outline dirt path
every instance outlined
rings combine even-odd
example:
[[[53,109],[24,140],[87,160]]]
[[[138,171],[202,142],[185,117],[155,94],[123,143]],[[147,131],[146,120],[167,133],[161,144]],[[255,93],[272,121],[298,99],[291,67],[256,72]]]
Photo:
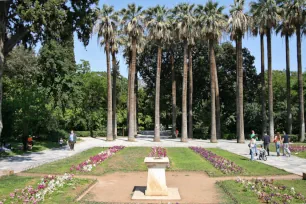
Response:
[[[98,181],[96,184],[81,196],[83,201],[105,202],[110,203],[121,203],[125,202],[138,203],[153,203],[152,201],[135,201],[131,200],[132,193],[135,186],[146,186],[147,172],[133,172],[129,173],[119,172],[108,174],[103,176],[81,175],[74,175],[78,178],[97,179]],[[201,172],[166,172],[167,180],[167,187],[178,187],[182,199],[179,201],[173,201],[171,202],[188,203],[219,203],[221,195],[219,194],[215,184],[216,181],[231,180],[235,180],[237,176],[223,177],[210,177],[206,174]],[[301,177],[297,175],[284,175],[280,176],[268,176],[264,177],[252,176],[251,177],[245,176],[241,176],[240,178],[250,179],[255,178],[263,178],[279,180],[284,180],[301,179]],[[41,177],[47,174],[23,173],[19,173],[18,176],[37,176]],[[163,201],[154,201],[154,203],[161,203]]]

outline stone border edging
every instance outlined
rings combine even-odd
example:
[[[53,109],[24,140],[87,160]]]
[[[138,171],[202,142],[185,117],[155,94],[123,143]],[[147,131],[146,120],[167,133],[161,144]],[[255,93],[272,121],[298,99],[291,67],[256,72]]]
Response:
[[[76,196],[73,200],[75,202],[76,202],[80,201],[83,197],[87,195],[87,194],[98,182],[98,180],[96,179],[92,181],[87,187],[88,188],[83,189],[80,194]]]

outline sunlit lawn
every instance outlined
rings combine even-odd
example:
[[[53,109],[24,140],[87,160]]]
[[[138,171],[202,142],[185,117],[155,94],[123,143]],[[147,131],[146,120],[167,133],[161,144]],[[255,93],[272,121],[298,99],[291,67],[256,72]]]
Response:
[[[10,193],[14,192],[15,189],[21,189],[29,185],[37,185],[40,179],[39,178],[27,177],[20,177],[16,176],[12,175],[14,176],[5,176],[0,178],[0,200],[2,200],[6,197],[9,196]]]
[[[53,162],[28,170],[27,172],[36,173],[45,173],[50,174],[48,173],[57,174],[62,174],[68,172],[70,172],[70,168],[72,165],[76,165],[86,160],[90,157],[99,153],[104,150],[104,148],[98,147],[97,148],[93,148],[83,152],[67,158]]]
[[[263,203],[258,198],[255,192],[249,190],[247,191],[244,190],[242,184],[235,182],[237,181],[230,180],[228,181],[222,181],[221,183],[236,200],[239,203],[251,203],[249,204]],[[306,196],[306,190],[305,185],[306,187],[306,181],[302,180],[276,180],[278,181],[274,181],[273,185],[278,186],[285,186],[289,188],[293,187],[297,193],[301,193],[302,195]],[[229,197],[223,190],[224,189],[220,189],[220,190],[224,203],[233,203]],[[301,201],[299,200],[294,199],[291,203],[301,203]]]
[[[262,163],[254,161],[250,161],[250,159],[245,157],[240,156],[230,152],[221,149],[211,148],[213,149],[208,149],[218,155],[223,157],[232,161],[241,167],[245,170],[242,175],[251,176],[256,176],[275,175],[282,175],[289,174],[288,172]]]

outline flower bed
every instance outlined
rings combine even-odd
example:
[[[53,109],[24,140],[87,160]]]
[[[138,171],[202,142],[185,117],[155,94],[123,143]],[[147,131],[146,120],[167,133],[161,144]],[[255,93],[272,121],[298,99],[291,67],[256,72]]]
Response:
[[[304,152],[306,151],[306,146],[302,145],[290,145],[289,147],[290,151],[295,153]]]
[[[291,188],[286,186],[279,186],[273,185],[273,179],[269,180],[265,179],[259,180],[260,179],[246,180],[237,177],[236,182],[241,184],[243,186],[243,190],[246,191],[252,191],[257,194],[258,198],[262,201],[266,203],[275,203],[273,204],[282,203],[289,203],[295,199],[296,199],[298,203],[304,203],[306,202],[306,198],[300,193],[296,192],[294,188],[292,186]]]
[[[198,147],[189,147],[190,149],[199,154],[207,160],[216,168],[223,172],[225,174],[231,174],[242,173],[243,171],[243,169],[239,166],[235,164],[235,163],[228,160],[211,152],[211,151],[204,149],[206,148]]]
[[[65,174],[62,176],[52,176],[50,175],[43,178],[36,188],[32,187],[33,186],[28,186],[21,190],[17,189],[9,195],[8,199],[6,199],[2,201],[0,201],[0,204],[7,203],[27,203],[36,204],[40,202],[44,201],[45,196],[52,193],[56,190],[61,187],[65,184],[69,182],[73,179],[73,175],[69,174]]]
[[[151,151],[149,155],[149,157],[153,157],[158,158],[167,157],[167,153],[165,148],[159,147],[152,147]]]
[[[109,158],[113,155],[120,150],[124,148],[124,146],[112,146],[114,147],[110,147],[109,149],[89,158],[89,159],[75,166],[76,165],[72,165],[70,169],[70,171],[79,171],[88,172],[92,171],[92,169],[105,160]]]

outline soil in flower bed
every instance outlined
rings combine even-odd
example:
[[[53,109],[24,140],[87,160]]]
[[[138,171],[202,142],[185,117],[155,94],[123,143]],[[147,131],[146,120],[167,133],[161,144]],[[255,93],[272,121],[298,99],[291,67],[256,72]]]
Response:
[[[5,176],[0,178],[0,201],[7,197],[8,197],[11,192],[14,192],[15,189],[21,189],[29,185],[37,185],[38,182],[39,184],[40,178],[28,177],[22,177],[11,175],[13,176]]]
[[[238,175],[253,176],[258,176],[277,175],[285,175],[289,174],[288,172],[262,163],[254,161],[250,161],[248,158],[240,156],[222,149],[210,148],[212,149],[207,149],[209,150],[216,154],[225,158],[235,163],[244,169],[243,173]]]
[[[98,147],[97,148],[93,148],[86,151],[82,152],[70,157],[53,162],[28,170],[27,172],[32,173],[36,173],[55,174],[63,174],[67,172],[70,172],[70,168],[72,165],[76,165],[86,160],[90,157],[99,153],[108,148],[104,148]],[[80,172],[76,172],[77,175]]]

